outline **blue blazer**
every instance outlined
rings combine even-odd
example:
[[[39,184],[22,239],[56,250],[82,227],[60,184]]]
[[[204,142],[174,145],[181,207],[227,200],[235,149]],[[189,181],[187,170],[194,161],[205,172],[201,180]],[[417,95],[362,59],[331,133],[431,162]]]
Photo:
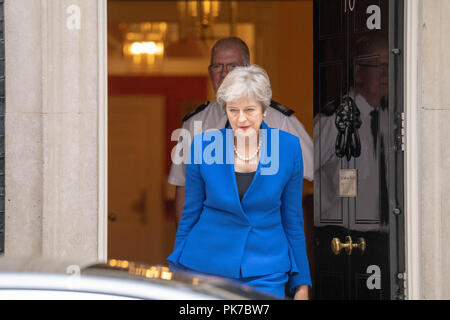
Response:
[[[268,139],[263,139],[259,164],[253,180],[241,201],[238,192],[234,167],[233,134],[231,129],[215,130],[196,135],[192,141],[189,162],[186,167],[185,204],[177,232],[174,250],[167,260],[201,272],[234,278],[257,276],[283,272],[289,272],[291,289],[299,285],[311,285],[309,266],[306,252],[302,210],[302,196],[303,168],[301,147],[298,137],[277,129],[269,128],[263,121],[262,128]]]

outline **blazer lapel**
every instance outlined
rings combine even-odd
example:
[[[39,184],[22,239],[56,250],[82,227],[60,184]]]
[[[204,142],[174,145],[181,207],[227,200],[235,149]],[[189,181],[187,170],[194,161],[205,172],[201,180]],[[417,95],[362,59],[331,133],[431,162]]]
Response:
[[[245,200],[250,192],[252,192],[252,189],[257,179],[260,179],[261,163],[262,158],[268,153],[262,150],[267,150],[270,146],[270,129],[264,121],[263,121],[260,128],[265,129],[266,134],[262,136],[263,138],[260,157],[256,171],[252,182],[245,193],[241,202],[239,196],[236,179],[234,161],[234,152],[233,148],[234,142],[234,136],[230,128],[226,135],[225,152],[227,159],[231,165],[229,165],[229,178],[233,180],[233,188],[235,203],[244,217],[249,221],[248,217],[243,209],[242,204]]]
[[[256,172],[254,176],[254,178],[251,184],[244,195],[240,204],[245,201],[245,200],[254,187],[254,185],[258,179],[261,179],[261,167],[263,162],[263,164],[267,163],[266,158],[266,157],[270,151],[271,145],[271,128],[267,126],[267,124],[263,121],[262,120],[261,129],[263,129],[261,138],[262,138],[261,150],[260,151],[260,156]]]

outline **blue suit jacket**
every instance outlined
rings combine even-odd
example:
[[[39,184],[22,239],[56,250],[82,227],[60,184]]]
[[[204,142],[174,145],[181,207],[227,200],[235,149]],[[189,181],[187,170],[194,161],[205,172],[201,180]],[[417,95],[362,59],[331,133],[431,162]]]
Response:
[[[189,159],[191,163],[186,166],[185,204],[177,232],[174,251],[168,258],[168,262],[179,263],[189,268],[202,272],[234,278],[266,275],[281,272],[289,272],[291,289],[299,285],[311,285],[308,260],[306,252],[302,210],[302,196],[303,168],[301,148],[298,137],[277,129],[270,128],[263,122],[262,127],[267,134],[267,139],[263,139],[260,160],[253,180],[241,202],[238,193],[234,167],[233,134],[231,129],[216,130],[196,135],[193,140]],[[278,153],[279,161],[275,158]]]

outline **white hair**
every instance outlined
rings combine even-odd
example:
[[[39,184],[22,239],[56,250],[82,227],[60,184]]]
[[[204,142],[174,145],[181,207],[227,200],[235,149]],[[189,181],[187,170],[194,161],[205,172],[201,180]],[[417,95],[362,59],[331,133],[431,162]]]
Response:
[[[223,81],[217,92],[216,99],[220,106],[225,110],[226,104],[230,102],[236,102],[242,99],[247,98],[247,99],[252,98],[258,101],[262,105],[263,113],[270,106],[272,95],[272,91],[269,78],[266,71],[262,68],[256,65],[251,65],[249,66],[238,67],[228,73],[228,74]]]

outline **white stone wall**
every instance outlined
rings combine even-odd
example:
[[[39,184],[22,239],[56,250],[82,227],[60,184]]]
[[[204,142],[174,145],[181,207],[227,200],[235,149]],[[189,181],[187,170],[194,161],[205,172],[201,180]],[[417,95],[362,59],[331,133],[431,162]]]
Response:
[[[102,59],[99,55],[99,43],[103,38],[99,10],[103,10],[104,1],[92,0],[6,0],[5,4],[6,70],[6,186],[6,223],[5,256],[38,255],[48,257],[78,259],[83,262],[96,260],[103,254],[99,252],[99,220],[99,215],[99,176],[103,169],[99,167],[99,120],[104,108],[102,80],[105,76],[102,72]]]
[[[450,0],[421,0],[421,4],[420,50],[419,70],[420,74],[419,87],[419,107],[418,118],[420,134],[419,151],[420,211],[421,235],[421,263],[420,267],[421,281],[421,299],[450,299],[450,251],[449,247],[450,239],[450,87]]]

